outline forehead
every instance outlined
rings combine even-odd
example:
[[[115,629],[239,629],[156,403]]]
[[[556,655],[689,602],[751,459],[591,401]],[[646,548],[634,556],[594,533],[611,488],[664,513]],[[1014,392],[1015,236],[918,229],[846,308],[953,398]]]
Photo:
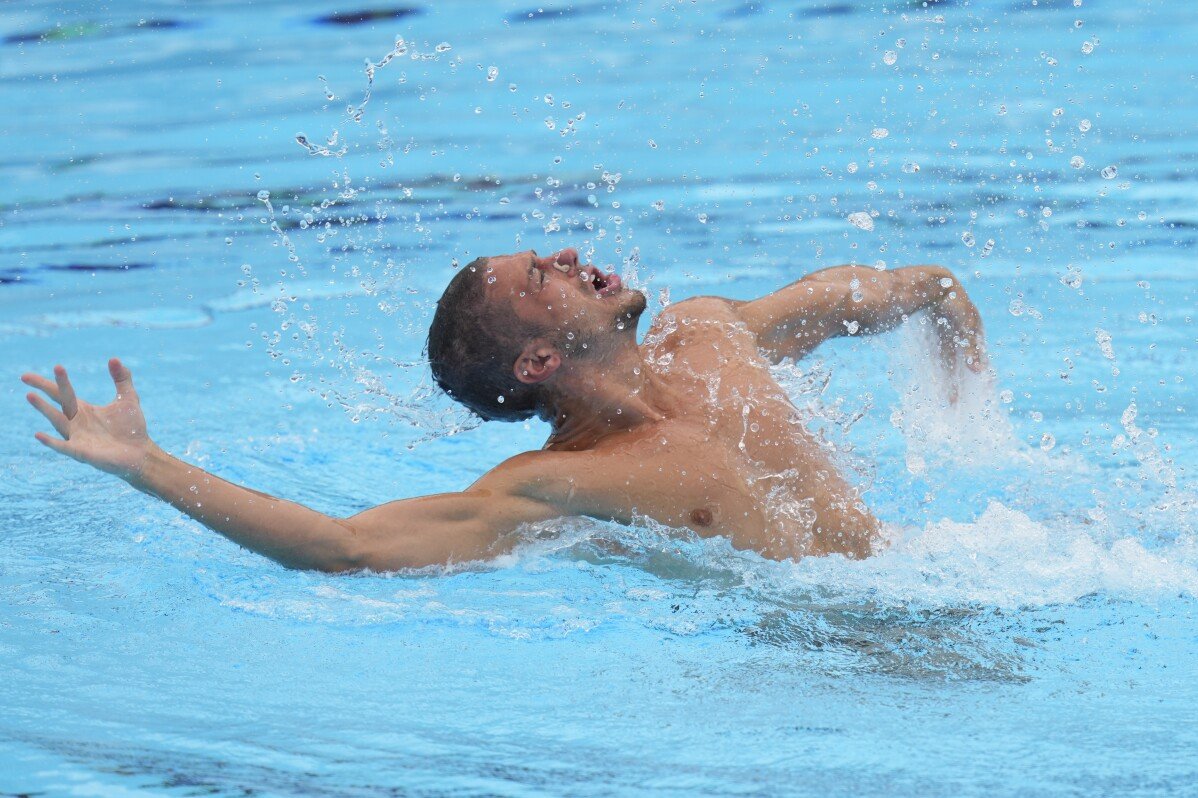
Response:
[[[487,258],[486,265],[496,272],[503,271],[507,271],[513,268],[520,268],[527,269],[531,264],[535,256],[531,250],[525,252],[506,255],[492,256]]]
[[[527,274],[533,263],[534,254],[530,252],[488,257],[484,269],[486,281],[486,292],[489,299],[501,297],[512,297],[523,290],[528,280]]]

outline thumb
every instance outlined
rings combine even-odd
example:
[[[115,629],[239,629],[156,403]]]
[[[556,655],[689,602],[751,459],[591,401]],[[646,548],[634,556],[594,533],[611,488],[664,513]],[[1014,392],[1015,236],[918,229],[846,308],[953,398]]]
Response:
[[[116,388],[118,398],[126,395],[130,395],[136,398],[136,392],[133,385],[131,371],[117,358],[111,358],[108,363],[109,372]]]

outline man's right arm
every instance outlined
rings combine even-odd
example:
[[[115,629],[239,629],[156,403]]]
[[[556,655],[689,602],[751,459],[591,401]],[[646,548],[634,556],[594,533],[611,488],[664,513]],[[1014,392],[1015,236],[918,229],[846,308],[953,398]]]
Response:
[[[560,516],[549,504],[525,495],[500,469],[489,473],[465,491],[417,497],[390,502],[345,518],[334,518],[299,504],[235,485],[158,450],[149,456],[141,473],[127,480],[136,488],[165,501],[192,518],[233,541],[291,568],[335,572],[360,570],[389,571],[489,558],[505,552],[512,541],[510,534],[523,524]]]
[[[487,474],[465,491],[396,501],[341,519],[234,484],[168,455],[150,440],[130,372],[115,358],[108,364],[118,395],[110,405],[96,406],[78,399],[64,369],[55,368],[55,382],[31,373],[22,378],[60,406],[56,407],[37,394],[29,394],[29,400],[50,422],[61,437],[38,432],[37,439],[51,449],[119,477],[141,491],[161,499],[206,526],[241,545],[292,568],[337,572],[364,569],[383,571],[483,558],[502,553],[511,540],[509,534],[523,524],[559,517],[560,511],[527,487],[537,482],[538,466],[535,455],[516,457]]]

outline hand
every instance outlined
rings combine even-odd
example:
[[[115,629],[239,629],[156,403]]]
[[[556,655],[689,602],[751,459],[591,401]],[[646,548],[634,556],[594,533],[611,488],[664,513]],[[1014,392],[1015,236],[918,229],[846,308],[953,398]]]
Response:
[[[157,448],[147,436],[145,419],[132,383],[131,372],[118,359],[114,358],[107,364],[117,392],[115,400],[106,406],[93,405],[78,399],[65,370],[61,365],[54,367],[54,381],[32,373],[24,374],[21,378],[24,383],[40,390],[57,403],[57,408],[37,393],[29,392],[27,400],[49,420],[62,439],[40,432],[34,434],[37,440],[55,451],[124,479],[136,478],[140,474],[147,457]]]

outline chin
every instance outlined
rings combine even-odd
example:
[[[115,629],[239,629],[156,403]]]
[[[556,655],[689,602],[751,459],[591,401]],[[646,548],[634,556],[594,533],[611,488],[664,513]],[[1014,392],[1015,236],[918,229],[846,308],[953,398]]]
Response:
[[[634,330],[637,322],[647,307],[647,300],[645,294],[638,290],[628,289],[623,294],[617,316],[617,321],[623,321]]]

